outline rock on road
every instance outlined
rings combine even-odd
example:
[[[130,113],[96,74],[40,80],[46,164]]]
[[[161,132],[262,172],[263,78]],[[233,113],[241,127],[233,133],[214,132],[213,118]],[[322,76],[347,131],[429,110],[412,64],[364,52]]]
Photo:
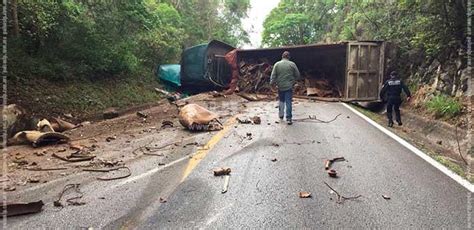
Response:
[[[133,176],[124,180],[107,182],[90,181],[83,189],[88,203],[83,206],[67,206],[61,210],[54,209],[49,203],[41,213],[7,219],[8,229],[20,229],[53,228],[57,229],[86,227],[113,229],[120,228],[144,229],[209,228],[213,229],[232,228],[282,229],[287,228],[417,228],[450,228],[463,229],[471,226],[472,218],[472,194],[462,186],[339,103],[319,103],[299,101],[294,107],[294,119],[303,118],[313,115],[322,120],[330,120],[341,113],[335,121],[328,123],[313,121],[297,121],[291,126],[275,123],[277,115],[274,102],[250,102],[241,117],[259,116],[263,119],[260,125],[229,123],[224,131],[212,133],[212,148],[201,152],[197,160],[186,157],[173,159],[165,167],[157,168],[155,163],[145,159],[134,162],[131,166]],[[211,169],[224,166],[232,168],[227,193],[221,193],[225,178],[213,176]],[[324,167],[324,160],[344,155],[346,161],[336,162],[332,166],[338,173],[339,178],[329,178]],[[323,183],[326,182],[343,196],[362,196],[357,199],[336,203],[336,195]],[[312,197],[303,199],[297,195],[302,191],[311,192]],[[41,190],[31,190],[28,197],[41,196]],[[381,195],[388,195],[391,199],[384,199]],[[252,133],[251,138],[247,138],[247,133]]]

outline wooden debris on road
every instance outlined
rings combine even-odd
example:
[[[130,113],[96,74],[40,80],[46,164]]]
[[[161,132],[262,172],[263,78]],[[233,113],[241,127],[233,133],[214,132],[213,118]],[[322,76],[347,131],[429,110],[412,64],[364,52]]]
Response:
[[[387,200],[390,200],[392,198],[390,196],[386,195],[382,195],[383,198]]]
[[[227,167],[221,167],[223,168],[218,168],[213,170],[214,176],[216,176],[229,175],[231,172],[231,168]]]

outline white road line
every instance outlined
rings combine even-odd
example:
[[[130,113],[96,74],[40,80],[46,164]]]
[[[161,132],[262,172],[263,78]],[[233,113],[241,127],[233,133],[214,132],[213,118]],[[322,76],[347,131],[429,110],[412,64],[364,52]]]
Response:
[[[355,109],[345,103],[342,103],[343,105],[375,127],[387,135],[392,138],[405,147],[410,150],[421,158],[426,161],[439,170],[470,191],[471,193],[474,192],[474,185],[465,179],[453,172],[449,169],[437,161],[432,158],[428,155],[409,143],[398,136],[377,123]]]

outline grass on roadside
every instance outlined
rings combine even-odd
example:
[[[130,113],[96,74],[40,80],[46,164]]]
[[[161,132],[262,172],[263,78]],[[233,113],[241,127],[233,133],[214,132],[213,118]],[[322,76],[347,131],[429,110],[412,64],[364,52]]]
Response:
[[[39,79],[35,81],[31,80],[23,82],[9,82],[9,103],[14,103],[18,104],[29,112],[41,116],[54,116],[61,115],[65,113],[71,113],[77,118],[86,118],[100,113],[105,109],[110,107],[123,108],[156,102],[162,98],[154,91],[154,87],[160,87],[159,83],[152,77],[127,77],[94,81],[89,80],[61,82],[53,82]]]
[[[460,102],[453,98],[445,95],[437,95],[432,98],[428,101],[427,101],[425,105],[428,110],[429,111],[433,113],[434,113],[435,117],[440,118],[451,118],[457,115],[461,112],[462,108],[462,104]]]

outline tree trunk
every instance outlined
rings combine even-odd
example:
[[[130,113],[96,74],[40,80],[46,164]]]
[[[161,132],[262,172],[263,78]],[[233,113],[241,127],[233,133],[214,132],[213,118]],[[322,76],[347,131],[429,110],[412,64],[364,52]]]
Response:
[[[12,26],[12,36],[14,37],[18,37],[19,35],[19,24],[18,20],[17,5],[17,0],[11,0],[11,4]]]

